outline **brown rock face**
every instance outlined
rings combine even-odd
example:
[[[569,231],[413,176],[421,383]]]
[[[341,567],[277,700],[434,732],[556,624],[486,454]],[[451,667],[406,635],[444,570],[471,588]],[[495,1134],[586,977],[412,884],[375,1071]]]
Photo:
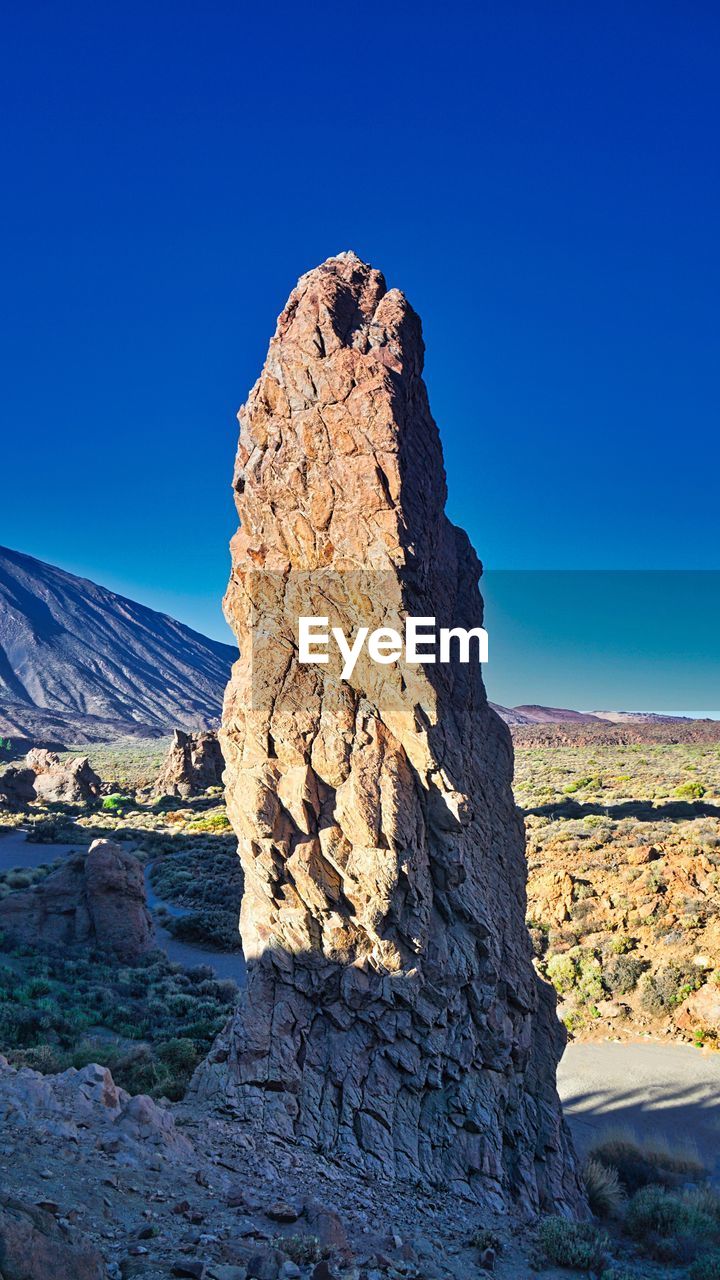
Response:
[[[118,845],[104,840],[96,840],[87,854],[71,855],[64,865],[27,891],[11,893],[0,904],[0,927],[15,943],[35,943],[42,941],[52,946],[90,945],[126,963],[131,963],[155,947],[152,919],[147,908],[142,870],[137,860]]]
[[[202,793],[210,787],[222,785],[224,763],[217,735],[212,732],[188,733],[175,729],[173,741],[154,788],[157,794],[185,798]]]
[[[222,737],[228,803],[246,879],[240,925],[248,968],[247,998],[195,1082],[201,1093],[230,1092],[246,1118],[273,1132],[313,1145],[378,1175],[441,1182],[490,1206],[536,1211],[543,1203],[580,1208],[583,1202],[555,1088],[555,1068],[565,1042],[552,991],[535,977],[525,922],[524,833],[511,793],[513,760],[509,731],[488,706],[477,662],[379,664],[364,653],[346,680],[333,657],[324,667],[298,662],[298,616],[327,616],[352,639],[360,625],[402,627],[407,616],[437,619],[437,626],[481,626],[480,565],[467,538],[444,514],[446,492],[441,447],[424,388],[421,324],[404,297],[353,254],[342,254],[302,278],[281,315],[262,374],[243,409],[235,485],[241,526],[232,543],[233,569],[225,607],[242,653],[227,691]]]

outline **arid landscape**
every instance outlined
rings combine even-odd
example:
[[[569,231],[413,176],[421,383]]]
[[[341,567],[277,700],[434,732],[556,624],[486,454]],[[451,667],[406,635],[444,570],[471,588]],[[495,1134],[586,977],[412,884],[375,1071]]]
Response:
[[[196,1102],[184,1100],[191,1074],[224,1024],[244,979],[236,932],[243,881],[219,786],[183,797],[154,793],[172,744],[167,738],[85,747],[102,792],[85,803],[35,802],[23,811],[2,814],[0,857],[3,902],[47,881],[53,870],[97,838],[119,843],[147,872],[158,950],[123,966],[89,946],[62,953],[38,940],[3,940],[1,958],[0,1050],[13,1068],[27,1072],[21,1091],[8,1067],[0,1088],[11,1132],[36,1134],[37,1147],[7,1164],[5,1190],[32,1203],[58,1203],[55,1217],[93,1234],[122,1276],[160,1276],[187,1260],[189,1276],[199,1248],[209,1276],[240,1277],[247,1250],[277,1250],[308,1275],[323,1259],[339,1261],[336,1219],[291,1218],[315,1185],[317,1166],[269,1144],[260,1176],[227,1119],[215,1118],[208,1135]],[[617,1169],[621,1184],[595,1189],[603,1219],[595,1234],[608,1233],[608,1276],[686,1275],[671,1265],[689,1208],[677,1207],[668,1240],[636,1223],[643,1180],[670,1188],[717,1172],[713,1088],[720,1017],[717,868],[720,863],[720,737],[713,743],[536,747],[516,742],[515,796],[528,829],[528,917],[538,969],[554,983],[571,1042],[559,1078],[578,1146],[595,1153],[590,1177],[601,1180],[597,1165]],[[447,1275],[474,1275],[480,1252],[468,1242],[474,1236],[504,1244],[494,1268],[501,1277],[533,1275],[527,1248],[458,1201],[439,1194],[423,1210],[439,1233],[423,1246],[452,1251]],[[147,1137],[127,1119],[117,1128],[129,1138],[88,1151],[74,1091],[83,1089],[105,1124],[115,1126],[117,1104],[99,1100],[107,1086],[86,1081],[89,1062],[109,1069],[118,1088],[156,1099],[165,1126],[173,1116],[176,1129],[157,1136],[155,1112],[146,1117]],[[374,1213],[371,1189],[331,1163],[320,1167],[325,1211],[341,1212],[344,1230],[371,1255],[366,1218]],[[390,1212],[400,1247],[384,1241],[385,1276],[447,1274],[417,1248],[416,1208],[394,1192]],[[643,1086],[643,1060],[632,1060],[634,1094],[644,1102],[628,1108],[624,1060],[613,1083],[614,1057],[622,1044],[654,1047],[668,1059],[656,1058]],[[60,1101],[27,1075],[28,1068],[47,1076],[73,1068]],[[538,1241],[534,1265],[545,1272],[561,1244]],[[155,1153],[151,1204],[143,1203],[147,1142]],[[578,1092],[609,1083],[600,1105],[584,1102]],[[573,1059],[574,1047],[586,1045],[602,1059]],[[80,1163],[100,1182],[91,1196]],[[693,1057],[675,1066],[679,1044]],[[688,1100],[669,1107],[678,1088]]]
[[[349,668],[305,661],[296,642],[298,618],[330,613],[341,634],[391,635],[406,616],[482,628],[481,566],[466,534],[447,519],[443,452],[422,376],[424,349],[419,316],[378,271],[347,251],[301,277],[282,312],[260,377],[242,409],[234,488],[238,520],[225,608],[237,651],[88,581],[11,551],[0,555],[0,956],[0,1280],[401,1280],[590,1275],[607,1280],[716,1280],[720,1269],[717,1094],[720,1026],[720,722],[682,717],[489,704],[480,666],[451,649],[441,662],[376,658],[369,646]]]

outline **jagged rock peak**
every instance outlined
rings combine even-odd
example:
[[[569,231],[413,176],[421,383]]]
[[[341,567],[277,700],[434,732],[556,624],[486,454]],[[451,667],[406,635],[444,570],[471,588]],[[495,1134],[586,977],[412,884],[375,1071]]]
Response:
[[[351,254],[342,254],[303,276],[279,319],[262,374],[242,409],[235,487],[240,527],[232,542],[233,572],[224,604],[241,649],[226,696],[221,737],[229,811],[246,877],[240,924],[249,980],[243,1004],[195,1080],[199,1093],[231,1097],[245,1119],[274,1134],[310,1143],[378,1176],[442,1182],[490,1207],[536,1212],[543,1203],[581,1210],[584,1202],[555,1087],[555,1068],[565,1042],[551,990],[535,976],[526,926],[524,831],[512,797],[512,748],[507,728],[489,707],[477,663],[378,665],[365,654],[344,680],[336,664],[308,665],[298,661],[298,616],[329,615],[353,636],[360,625],[401,627],[408,616],[437,618],[438,624],[472,628],[482,624],[481,567],[467,537],[446,518],[442,447],[422,379],[423,349],[420,321],[399,290],[387,290],[383,275]]]

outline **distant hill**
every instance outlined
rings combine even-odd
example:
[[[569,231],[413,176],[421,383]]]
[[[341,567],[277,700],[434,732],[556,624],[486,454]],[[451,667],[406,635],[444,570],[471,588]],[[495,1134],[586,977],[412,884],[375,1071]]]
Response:
[[[189,729],[212,726],[219,720],[223,693],[236,652],[232,646],[211,640],[172,618],[119,595],[92,582],[18,552],[0,547],[0,735],[75,744],[132,735],[158,736],[178,727]]]
[[[580,712],[566,709],[527,705],[509,708],[490,703],[509,726],[516,744],[523,746],[570,746],[574,747],[610,745],[696,743],[720,741],[720,721],[694,719],[657,713],[612,711]]]
[[[521,705],[513,708],[509,708],[491,703],[494,709],[508,725],[515,726],[539,724],[586,723],[600,723],[598,717],[593,713],[580,712],[568,709],[547,707],[536,705]]]
[[[647,712],[601,711],[585,712],[568,709],[526,704],[511,708],[491,703],[495,711],[511,726],[551,724],[600,725],[609,723],[618,725],[689,724],[695,723],[690,718]]]

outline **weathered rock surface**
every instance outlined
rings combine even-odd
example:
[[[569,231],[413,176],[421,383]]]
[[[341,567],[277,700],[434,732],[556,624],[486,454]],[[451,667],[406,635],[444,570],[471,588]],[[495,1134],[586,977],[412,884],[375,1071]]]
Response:
[[[4,807],[14,811],[19,811],[25,809],[29,803],[36,799],[35,784],[35,773],[33,769],[14,766],[10,766],[0,776],[0,807]]]
[[[35,799],[47,802],[84,803],[98,796],[102,785],[99,776],[92,770],[87,757],[77,757],[63,763],[57,753],[44,749],[37,748],[30,751],[26,757],[25,765],[35,773],[34,787]]]
[[[208,788],[222,785],[224,763],[217,734],[211,732],[189,733],[176,729],[173,736],[173,741],[154,787],[155,794],[185,798],[205,792]]]
[[[52,946],[90,945],[128,964],[155,947],[152,919],[147,907],[142,869],[137,859],[117,844],[104,840],[95,840],[88,852],[70,856],[62,866],[26,891],[12,893],[0,902],[0,928],[16,943],[37,943],[39,939]]]
[[[676,1014],[676,1022],[678,1027],[685,1031],[692,1032],[698,1030],[717,1034],[720,1030],[720,986],[714,982],[708,982],[690,995],[679,1007]]]
[[[0,1193],[0,1275],[6,1280],[105,1280],[107,1272],[100,1254],[95,1248],[82,1244],[75,1233],[71,1242],[50,1213]]]
[[[232,541],[233,569],[225,607],[242,653],[227,692],[221,738],[229,808],[246,877],[240,924],[249,977],[245,1001],[195,1080],[197,1094],[230,1096],[240,1115],[268,1133],[298,1139],[376,1175],[440,1183],[489,1207],[535,1211],[543,1204],[579,1209],[584,1204],[555,1088],[555,1067],[565,1043],[552,992],[534,973],[525,919],[524,835],[511,793],[513,760],[509,731],[488,706],[478,664],[380,665],[363,656],[346,682],[333,661],[322,667],[297,662],[298,615],[328,616],[352,636],[361,625],[402,627],[405,616],[436,617],[438,626],[481,625],[480,565],[466,536],[444,516],[446,492],[440,442],[422,379],[423,347],[419,320],[401,293],[352,254],[342,254],[301,279],[280,318],[262,374],[243,409],[235,486],[241,528]]]

